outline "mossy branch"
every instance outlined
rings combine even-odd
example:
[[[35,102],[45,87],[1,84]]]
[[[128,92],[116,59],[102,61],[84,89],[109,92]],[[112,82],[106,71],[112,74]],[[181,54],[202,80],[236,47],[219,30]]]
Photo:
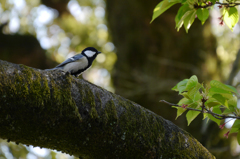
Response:
[[[107,91],[84,80],[75,78],[70,75],[66,75],[60,71],[45,71],[31,68],[21,65],[0,61],[0,137],[13,142],[53,149],[84,158],[185,158],[214,158],[200,143],[189,134],[169,121],[164,119],[150,111],[131,101]]]

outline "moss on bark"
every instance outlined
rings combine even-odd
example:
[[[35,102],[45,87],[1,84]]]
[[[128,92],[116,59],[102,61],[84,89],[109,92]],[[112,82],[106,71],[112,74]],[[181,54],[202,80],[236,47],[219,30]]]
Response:
[[[214,158],[200,143],[189,134],[168,121],[135,103],[128,100],[94,85],[84,80],[75,78],[60,71],[43,71],[30,68],[25,66],[21,66],[0,61],[0,125],[0,137],[23,144],[44,147],[53,149],[85,158],[205,158]]]

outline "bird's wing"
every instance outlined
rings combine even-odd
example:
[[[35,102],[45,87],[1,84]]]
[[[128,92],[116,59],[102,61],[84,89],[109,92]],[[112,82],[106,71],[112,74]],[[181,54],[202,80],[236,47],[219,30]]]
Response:
[[[70,58],[69,58],[60,64],[55,67],[56,68],[60,68],[64,66],[69,63],[76,61],[84,57],[82,54],[78,54],[74,56]]]

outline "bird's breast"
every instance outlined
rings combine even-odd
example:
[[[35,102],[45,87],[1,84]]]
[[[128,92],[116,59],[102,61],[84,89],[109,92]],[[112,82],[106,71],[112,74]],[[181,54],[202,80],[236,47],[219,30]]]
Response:
[[[88,61],[86,57],[82,57],[82,58],[74,62],[69,63],[64,66],[63,70],[66,72],[73,72],[71,73],[76,72],[79,70],[85,69],[88,65]]]

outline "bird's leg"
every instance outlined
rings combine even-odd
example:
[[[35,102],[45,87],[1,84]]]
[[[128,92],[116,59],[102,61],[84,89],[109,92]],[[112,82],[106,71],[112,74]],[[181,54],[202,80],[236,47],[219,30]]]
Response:
[[[65,75],[67,76],[71,74],[72,73],[68,71],[64,73],[66,74]]]

